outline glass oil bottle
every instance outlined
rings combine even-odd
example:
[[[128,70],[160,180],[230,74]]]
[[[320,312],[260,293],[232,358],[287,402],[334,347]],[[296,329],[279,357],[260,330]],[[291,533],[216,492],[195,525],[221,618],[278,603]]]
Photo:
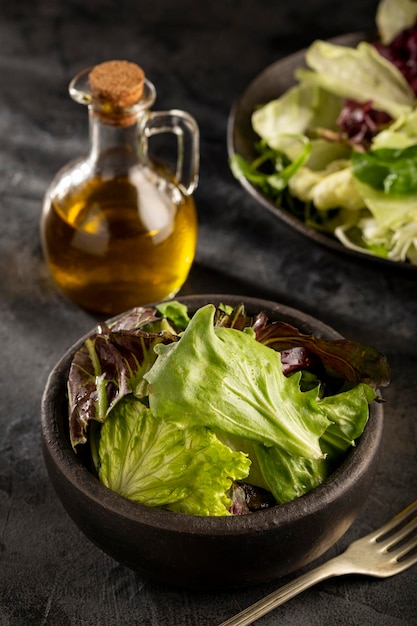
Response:
[[[97,313],[116,314],[136,306],[173,297],[185,282],[194,259],[197,239],[197,216],[193,196],[198,180],[199,154],[199,130],[194,118],[181,110],[154,112],[150,109],[156,98],[155,88],[138,65],[125,61],[108,61],[78,74],[70,83],[69,92],[74,101],[89,106],[90,150],[87,156],[77,158],[59,171],[45,194],[41,220],[41,235],[43,251],[53,279],[65,295],[83,308]],[[173,168],[149,158],[148,138],[161,133],[173,133],[176,138],[176,164]]]

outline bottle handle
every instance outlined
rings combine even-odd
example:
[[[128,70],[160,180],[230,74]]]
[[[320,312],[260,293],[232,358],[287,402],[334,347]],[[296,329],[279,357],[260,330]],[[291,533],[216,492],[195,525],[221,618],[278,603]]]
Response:
[[[175,176],[175,180],[184,195],[191,195],[197,186],[199,169],[199,129],[194,117],[183,111],[175,109],[169,111],[149,112],[145,119],[142,136],[142,149],[144,156],[148,153],[147,139],[153,135],[170,132],[177,136],[177,156]]]

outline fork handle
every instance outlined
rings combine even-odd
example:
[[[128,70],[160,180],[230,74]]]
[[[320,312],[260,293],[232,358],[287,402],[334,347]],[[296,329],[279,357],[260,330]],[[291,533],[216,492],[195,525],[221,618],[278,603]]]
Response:
[[[350,569],[341,557],[344,555],[340,555],[333,558],[312,570],[304,574],[280,588],[248,607],[238,614],[222,623],[218,626],[247,626],[293,597],[299,594],[308,588],[321,581],[331,577],[349,573]]]

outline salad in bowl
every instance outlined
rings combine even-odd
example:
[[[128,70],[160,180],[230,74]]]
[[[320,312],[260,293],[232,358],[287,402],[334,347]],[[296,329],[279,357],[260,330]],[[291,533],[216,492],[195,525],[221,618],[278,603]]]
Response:
[[[271,581],[309,564],[337,542],[356,519],[376,479],[382,448],[384,421],[383,401],[379,390],[389,384],[390,372],[386,358],[374,348],[343,338],[336,330],[302,312],[274,302],[228,294],[203,294],[134,309],[99,325],[69,348],[51,371],[43,394],[41,412],[42,448],[49,477],[66,511],[87,538],[117,561],[150,579],[180,586],[221,590]]]
[[[256,157],[252,162],[236,152],[230,158],[231,169],[236,178],[246,180],[278,206],[284,206],[308,226],[331,235],[348,249],[411,265],[417,265],[417,56],[417,2],[410,0],[381,0],[376,12],[377,38],[361,41],[354,47],[316,39],[304,53],[305,66],[295,69],[294,84],[278,97],[256,107],[251,114],[251,126],[256,135]]]
[[[207,303],[190,316],[187,305],[179,301],[167,301],[154,306],[136,308],[97,328],[74,354],[68,376],[69,432],[74,451],[87,444],[91,452],[92,470],[106,487],[138,503],[177,512],[203,516],[239,515],[294,500],[322,483],[340,464],[362,433],[368,421],[370,404],[378,400],[376,389],[389,383],[389,368],[385,357],[373,347],[344,339],[330,340],[307,334],[285,321],[271,321],[264,311],[249,316],[243,304]]]

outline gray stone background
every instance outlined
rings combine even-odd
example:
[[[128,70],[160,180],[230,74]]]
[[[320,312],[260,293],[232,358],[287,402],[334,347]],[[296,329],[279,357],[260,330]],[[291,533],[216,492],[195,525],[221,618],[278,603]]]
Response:
[[[416,359],[416,276],[331,252],[290,229],[249,198],[228,170],[226,143],[227,118],[234,101],[257,73],[274,61],[311,43],[316,38],[327,38],[347,32],[373,29],[377,2],[368,0],[252,0],[177,0],[102,0],[96,1],[0,0],[0,601],[0,626],[175,626],[214,626],[272,590],[276,584],[230,592],[205,593],[174,589],[142,579],[104,555],[81,534],[67,516],[49,484],[40,447],[40,399],[50,369],[71,344],[95,325],[97,319],[68,302],[53,286],[40,250],[39,221],[43,192],[60,166],[87,149],[87,113],[68,97],[67,84],[83,68],[110,58],[124,58],[140,63],[158,89],[156,108],[182,107],[196,117],[201,130],[201,175],[196,197],[200,226],[196,262],[182,293],[232,293],[269,298],[319,317],[348,337],[372,344],[388,355],[392,370],[392,385],[384,392],[386,421],[382,462],[373,488],[360,517],[331,553],[340,552],[349,541],[377,526],[417,496]],[[290,626],[403,626],[417,623],[417,572],[416,568],[392,579],[380,581],[357,577],[333,579],[307,592],[262,619],[258,624]]]

